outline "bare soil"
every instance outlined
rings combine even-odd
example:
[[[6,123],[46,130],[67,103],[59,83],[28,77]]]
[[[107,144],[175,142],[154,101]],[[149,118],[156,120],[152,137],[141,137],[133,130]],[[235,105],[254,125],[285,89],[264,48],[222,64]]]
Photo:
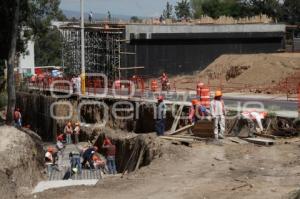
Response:
[[[193,75],[177,76],[171,78],[171,82],[176,82],[176,89],[190,89],[195,90],[198,82],[203,82],[210,85],[212,87],[221,87],[226,91],[242,91],[275,93],[284,91],[284,89],[278,89],[286,78],[290,79],[292,85],[297,85],[297,79],[300,79],[300,53],[278,53],[274,54],[235,54],[223,55],[219,57],[202,71],[195,72]]]
[[[32,137],[25,133],[13,127],[6,126],[2,126],[0,129],[0,159],[1,157],[0,166],[0,198],[7,199],[26,196],[26,195],[30,194],[32,189],[43,176],[41,172],[43,168],[43,153],[41,142],[37,142],[37,137]]]
[[[93,187],[85,187],[85,186],[51,190],[35,195],[36,198],[51,199],[55,198],[74,199],[78,198],[83,199],[87,198],[91,199],[104,197],[108,199],[123,198],[121,199],[144,198],[150,198],[152,199],[169,198],[191,199],[198,198],[288,198],[293,191],[294,196],[289,198],[297,198],[297,191],[300,187],[300,158],[299,149],[300,145],[299,138],[279,141],[277,144],[271,147],[263,147],[252,144],[237,144],[225,139],[223,146],[217,146],[210,143],[203,143],[192,148],[181,146],[176,146],[167,141],[162,141],[158,138],[162,146],[163,154],[160,158],[156,158],[150,165],[142,168],[138,172],[125,175],[123,179],[120,176],[108,177]]]

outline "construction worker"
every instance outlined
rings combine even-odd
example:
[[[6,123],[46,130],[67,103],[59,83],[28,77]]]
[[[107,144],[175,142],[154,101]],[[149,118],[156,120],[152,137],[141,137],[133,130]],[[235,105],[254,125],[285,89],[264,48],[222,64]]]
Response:
[[[22,116],[19,108],[16,108],[14,112],[14,119],[16,127],[17,127],[21,128],[22,126]]]
[[[72,142],[71,136],[72,136],[73,131],[71,122],[68,122],[64,129],[64,133],[66,136],[66,142],[67,144],[71,144]]]
[[[162,96],[160,96],[156,99],[158,100],[157,104],[156,115],[156,121],[155,126],[156,132],[158,136],[163,136],[165,131],[165,126],[166,110],[166,106],[163,100],[164,100],[164,97]]]
[[[210,109],[212,118],[213,118],[214,122],[214,135],[216,140],[225,138],[224,137],[225,127],[225,107],[224,102],[222,99],[222,92],[219,90],[218,89],[215,93],[215,95],[214,100],[212,100]]]
[[[92,147],[90,147],[84,151],[82,156],[83,158],[82,167],[84,167],[87,161],[89,164],[90,169],[94,169],[95,168],[93,162],[92,158],[94,153],[97,152],[98,148],[99,147],[94,146]]]
[[[78,144],[79,142],[80,127],[80,125],[77,121],[75,124],[74,133],[75,140],[75,144]]]
[[[54,149],[52,147],[48,147],[47,150],[47,152],[45,154],[45,163],[47,167],[47,173],[50,177],[51,171],[52,173],[52,168],[54,164],[54,159],[53,155],[54,153]]]
[[[195,122],[196,120],[196,110],[197,110],[196,106],[197,106],[199,101],[197,99],[193,99],[192,101],[192,105],[189,110],[189,121],[191,124]]]
[[[169,77],[165,74],[167,73],[163,73],[161,77],[160,78],[161,83],[162,87],[162,90],[165,91],[169,91],[170,90],[170,86],[168,78]]]
[[[109,174],[115,174],[117,173],[115,160],[116,150],[116,146],[112,143],[114,142],[110,141],[105,145],[104,143],[102,147],[105,149],[106,149],[106,157],[108,169]]]
[[[72,151],[69,155],[71,167],[71,170],[75,171],[72,169],[76,168],[76,172],[77,170],[79,174],[81,174],[82,168],[82,167],[80,159],[80,153],[76,151]]]
[[[249,111],[245,111],[241,113],[242,119],[248,120],[247,121],[247,122],[249,130],[249,136],[252,137],[253,137],[255,132],[262,132],[264,129],[262,123],[262,119],[265,119],[266,115],[267,117],[267,112]],[[258,126],[258,128],[255,127]]]

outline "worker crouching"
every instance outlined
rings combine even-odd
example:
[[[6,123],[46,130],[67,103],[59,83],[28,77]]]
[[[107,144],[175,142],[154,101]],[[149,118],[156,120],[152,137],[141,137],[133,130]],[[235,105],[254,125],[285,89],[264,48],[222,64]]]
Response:
[[[225,107],[224,102],[222,99],[222,92],[218,90],[218,91],[215,92],[215,95],[214,100],[212,100],[210,109],[212,118],[213,118],[214,122],[214,135],[216,140],[225,138],[224,137],[225,127]]]

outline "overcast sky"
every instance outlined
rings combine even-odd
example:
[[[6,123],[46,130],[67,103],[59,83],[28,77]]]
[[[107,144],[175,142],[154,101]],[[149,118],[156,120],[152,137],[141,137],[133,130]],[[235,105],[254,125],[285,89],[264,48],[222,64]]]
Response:
[[[141,16],[160,16],[165,6],[167,1],[174,5],[177,0],[84,0],[85,8],[85,12],[89,12],[92,11],[96,13],[101,13],[106,14],[109,9],[112,15],[118,15]],[[80,0],[61,0],[61,8],[65,10],[80,11]]]

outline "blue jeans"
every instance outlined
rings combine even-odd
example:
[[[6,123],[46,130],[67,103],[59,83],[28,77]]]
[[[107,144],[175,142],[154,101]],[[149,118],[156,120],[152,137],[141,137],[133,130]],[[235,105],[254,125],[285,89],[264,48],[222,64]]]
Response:
[[[107,162],[108,170],[109,174],[115,174],[117,173],[116,169],[115,156],[108,156],[107,158]]]
[[[71,134],[66,134],[66,142],[67,144],[71,144],[72,143]]]
[[[164,135],[165,129],[165,119],[157,119],[155,123],[155,129],[158,136],[160,136]]]
[[[75,156],[71,158],[71,168],[77,168],[78,169],[78,173],[81,174],[82,168],[81,161],[80,160],[80,156]]]

